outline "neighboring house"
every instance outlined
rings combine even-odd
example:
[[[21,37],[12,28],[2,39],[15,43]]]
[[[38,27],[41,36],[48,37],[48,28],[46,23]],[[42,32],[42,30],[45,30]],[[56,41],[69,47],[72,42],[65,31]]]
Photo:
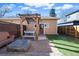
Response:
[[[79,10],[75,11],[66,15],[67,19],[67,23],[69,21],[79,20]]]
[[[59,18],[61,19],[58,19],[57,24],[62,23],[66,22],[65,21],[63,18]]]
[[[64,16],[66,17],[63,19],[59,19],[58,22],[58,26],[62,26],[69,25],[73,25],[74,20],[75,21],[79,21],[79,10],[75,11]]]
[[[61,17],[58,21],[58,25],[60,23],[64,23],[74,21],[78,20],[77,21],[79,20],[79,10],[72,12],[64,16],[66,17],[62,18]]]
[[[26,29],[29,30],[33,30],[38,34],[46,34],[51,35],[55,34],[53,35],[57,34],[57,18],[55,17],[43,17],[35,15],[20,15],[20,18],[0,18],[0,22],[3,21],[3,22],[7,22],[21,25],[21,24],[26,26]],[[21,30],[23,30],[22,28]]]
[[[67,21],[63,23],[58,24],[58,33],[61,34],[67,35],[70,36],[79,38],[79,10],[76,11],[66,15],[67,19]]]

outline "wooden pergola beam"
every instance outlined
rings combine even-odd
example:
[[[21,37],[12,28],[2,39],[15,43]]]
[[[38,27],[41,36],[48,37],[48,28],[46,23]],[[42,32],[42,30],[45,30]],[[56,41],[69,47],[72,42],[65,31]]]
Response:
[[[23,23],[25,19],[25,17],[20,16],[21,20],[20,21],[20,31],[21,35],[20,33],[22,39],[23,37]]]
[[[39,30],[39,19],[42,17],[38,16],[29,16],[25,15],[27,16],[23,15],[20,15],[21,20],[20,21],[20,28],[21,34],[21,38],[23,38],[23,23],[26,19],[27,18],[32,18],[36,20],[36,35],[38,40]]]

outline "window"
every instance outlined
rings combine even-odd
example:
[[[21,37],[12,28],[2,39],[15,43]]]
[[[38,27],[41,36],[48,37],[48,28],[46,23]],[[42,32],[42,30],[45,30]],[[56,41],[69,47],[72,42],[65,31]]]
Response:
[[[45,28],[48,28],[48,24],[46,22],[44,25]]]
[[[44,28],[48,28],[49,26],[49,24],[48,23],[44,23]]]
[[[48,28],[49,26],[49,24],[47,23],[42,23],[41,26],[43,28]]]
[[[69,16],[67,16],[67,19],[71,17]]]

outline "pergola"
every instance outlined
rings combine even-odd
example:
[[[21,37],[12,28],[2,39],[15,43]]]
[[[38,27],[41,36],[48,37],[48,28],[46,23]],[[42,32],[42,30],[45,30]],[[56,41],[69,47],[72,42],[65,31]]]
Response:
[[[35,26],[36,30],[36,36],[38,40],[39,30],[39,21],[41,17],[40,14],[19,14],[20,18],[21,18],[20,22],[20,26],[21,38],[23,37],[23,22],[27,19],[25,18],[30,18],[34,19],[36,23],[36,28]]]

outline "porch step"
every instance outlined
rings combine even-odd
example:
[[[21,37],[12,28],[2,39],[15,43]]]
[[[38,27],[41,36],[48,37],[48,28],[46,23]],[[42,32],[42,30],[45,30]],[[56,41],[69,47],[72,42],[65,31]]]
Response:
[[[35,40],[36,36],[30,35],[24,35],[23,38],[27,39],[31,39]]]
[[[24,31],[24,34],[27,35],[35,35],[35,31]]]
[[[30,35],[25,35],[22,37],[34,37],[36,36]]]
[[[35,31],[24,31],[24,33],[35,33]]]
[[[35,35],[32,33],[26,33],[23,35]]]
[[[36,31],[27,30],[25,31],[24,32],[24,36],[23,37],[28,39],[32,38],[31,39],[35,40],[36,37],[35,32]]]

